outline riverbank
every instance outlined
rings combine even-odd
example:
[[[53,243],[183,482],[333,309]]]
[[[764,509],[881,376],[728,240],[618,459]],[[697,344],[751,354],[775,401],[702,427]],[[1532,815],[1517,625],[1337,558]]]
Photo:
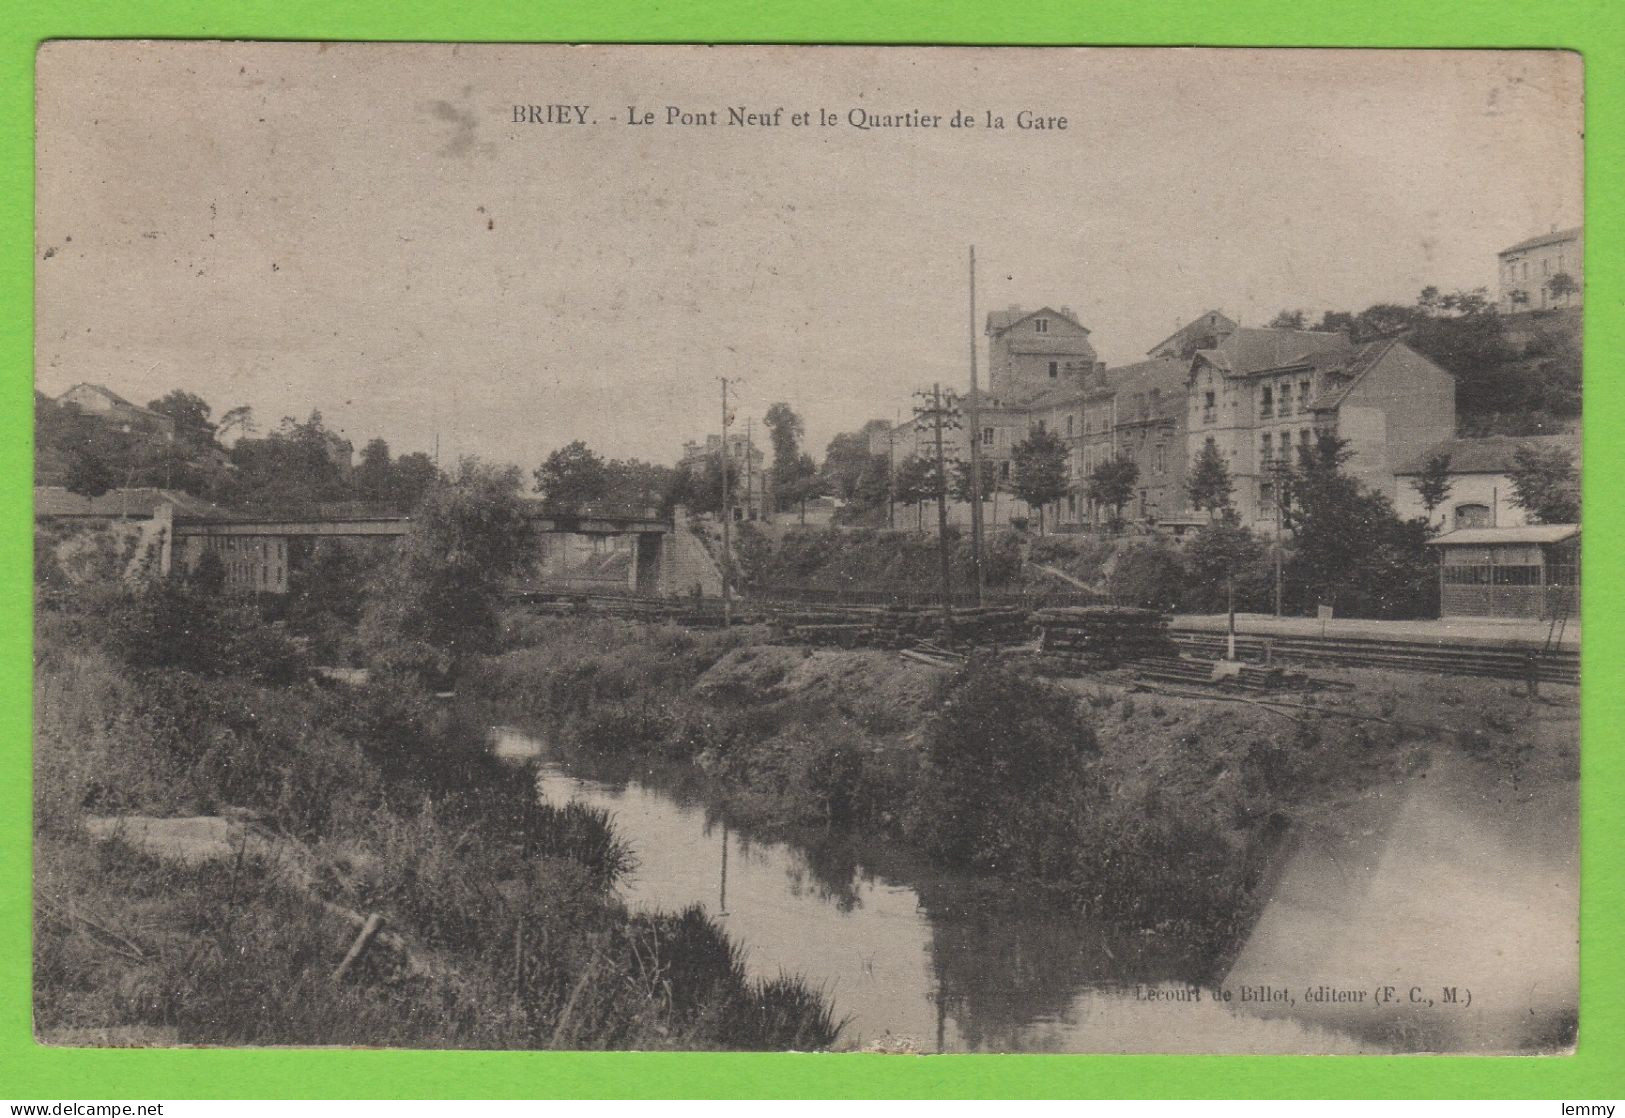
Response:
[[[485,733],[405,679],[378,671],[364,688],[325,687],[311,681],[293,646],[247,614],[175,588],[119,591],[37,614],[35,650],[35,1031],[45,1043],[377,1045],[434,1048],[823,1048],[838,1035],[828,1002],[794,977],[747,978],[738,948],[704,911],[631,912],[614,889],[634,861],[604,811],[537,802],[532,772],[491,755]],[[357,928],[376,915],[386,929],[368,944]]]
[[[1312,710],[1282,712],[1242,703],[1134,693],[1120,682],[1098,677],[1054,687],[988,662],[951,674],[880,652],[843,652],[768,645],[766,632],[695,633],[602,620],[545,621],[514,617],[505,633],[509,651],[479,662],[466,677],[466,690],[544,722],[555,747],[686,773],[720,814],[769,834],[816,828],[830,835],[873,834],[942,866],[971,872],[1049,904],[1180,943],[1194,979],[1222,971],[1248,933],[1268,893],[1282,838],[1298,825],[1426,768],[1435,751],[1456,752],[1509,786],[1576,780],[1577,707],[1528,700],[1495,681],[1345,672],[1354,689],[1312,696]],[[981,728],[968,735],[951,733],[954,723]],[[1010,758],[1037,759],[1023,771]]]

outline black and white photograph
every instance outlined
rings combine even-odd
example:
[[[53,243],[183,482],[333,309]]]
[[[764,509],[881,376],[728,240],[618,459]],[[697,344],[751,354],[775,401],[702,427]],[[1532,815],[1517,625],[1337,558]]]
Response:
[[[1578,1042],[1584,64],[1571,51],[615,45],[61,40],[37,53],[34,432],[33,1027],[45,1046],[937,1052],[1570,1055]]]

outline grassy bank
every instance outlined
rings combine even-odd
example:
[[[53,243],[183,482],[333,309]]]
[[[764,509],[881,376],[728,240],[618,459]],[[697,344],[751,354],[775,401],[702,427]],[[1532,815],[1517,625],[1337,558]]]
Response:
[[[327,689],[308,682],[295,645],[245,612],[170,586],[92,594],[37,616],[35,691],[35,1027],[46,1040],[112,1029],[188,1044],[347,1044],[495,1048],[819,1048],[836,1039],[830,1006],[796,979],[750,980],[735,945],[699,910],[672,914],[629,912],[613,891],[633,860],[603,812],[537,804],[530,772],[491,757],[482,726],[464,725],[406,681],[381,672],[363,689]],[[130,830],[98,842],[90,834],[99,819],[194,818],[220,823],[232,847],[224,856],[189,856]],[[340,975],[361,915],[385,916],[387,934]],[[153,642],[180,641],[172,655],[157,655]]]
[[[1364,672],[1358,691],[1315,698],[1326,710],[1286,714],[1249,705],[1144,694],[1104,680],[1047,683],[987,660],[950,674],[875,652],[770,647],[761,632],[699,633],[614,621],[511,618],[504,638],[510,650],[472,665],[463,687],[546,724],[551,741],[582,753],[663,763],[704,782],[708,800],[761,831],[869,832],[906,845],[932,861],[1014,884],[1059,906],[1180,941],[1197,965],[1218,966],[1246,933],[1259,909],[1278,841],[1295,823],[1425,767],[1429,748],[1459,749],[1513,781],[1570,779],[1574,757],[1541,708],[1492,681],[1408,679]]]

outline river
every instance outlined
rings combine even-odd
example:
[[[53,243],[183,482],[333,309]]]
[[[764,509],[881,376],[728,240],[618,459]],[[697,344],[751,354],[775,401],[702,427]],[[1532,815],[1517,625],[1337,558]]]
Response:
[[[1553,875],[1573,852],[1563,843],[1532,856],[1513,850],[1520,811],[1480,821],[1459,793],[1444,797],[1445,778],[1424,789],[1398,786],[1343,813],[1341,825],[1303,828],[1256,929],[1223,982],[1190,988],[1191,965],[1155,936],[1102,928],[1036,903],[1026,904],[925,866],[901,851],[760,840],[724,825],[697,794],[640,771],[549,752],[541,735],[502,725],[492,732],[496,753],[535,764],[539,793],[549,803],[579,801],[608,810],[639,864],[619,890],[630,907],[672,910],[699,903],[743,946],[752,975],[801,974],[846,1017],[840,1047],[928,1052],[1348,1053],[1429,1050],[1517,1050],[1549,1043],[1573,1000],[1573,874]],[[1365,992],[1363,1005],[1309,1002],[1320,983]],[[1476,1007],[1419,1004],[1410,992],[1419,984],[1439,1003],[1448,984],[1468,993]],[[1543,994],[1500,979],[1532,967]],[[1506,959],[1506,946],[1532,930],[1534,946]],[[1486,876],[1514,867],[1511,893]],[[1484,860],[1485,825],[1495,831],[1494,859]],[[1396,987],[1393,1004],[1376,1006],[1383,985]],[[1468,958],[1452,954],[1451,944],[1464,942]]]

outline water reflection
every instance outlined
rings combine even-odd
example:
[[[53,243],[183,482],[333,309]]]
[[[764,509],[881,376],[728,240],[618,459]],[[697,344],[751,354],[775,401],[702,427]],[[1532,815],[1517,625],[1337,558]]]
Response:
[[[1205,995],[1195,1002],[1145,996],[1200,977],[1165,937],[1104,927],[1045,907],[1018,890],[938,871],[885,844],[824,835],[802,844],[753,839],[707,809],[701,785],[680,773],[652,773],[627,764],[549,755],[535,738],[504,728],[493,740],[508,755],[539,754],[538,789],[550,802],[585,801],[609,810],[640,861],[622,894],[632,906],[673,909],[700,902],[745,946],[748,969],[757,976],[802,973],[850,1019],[842,1044],[922,1051],[1356,1052],[1467,1046],[1483,1039],[1483,1031],[1449,1034],[1417,1032],[1413,1016],[1380,1018],[1333,1009],[1225,1004]],[[1362,900],[1376,891],[1395,912],[1438,914],[1439,874],[1460,860],[1491,869],[1518,864],[1506,849],[1476,861],[1461,846],[1485,839],[1468,826],[1471,804],[1443,817],[1426,798],[1406,815],[1415,793],[1401,790],[1346,812],[1341,823],[1305,832],[1254,934],[1225,983],[1306,983],[1341,966],[1365,980],[1372,951],[1423,932],[1391,923],[1359,932]],[[1454,959],[1455,929],[1435,926],[1423,941],[1437,944],[1434,955],[1412,951],[1408,966],[1441,969]],[[1477,910],[1500,929],[1529,930],[1530,910],[1519,900],[1517,912]],[[1495,886],[1471,874],[1448,897],[1456,904],[1495,893]],[[1547,944],[1564,936],[1572,897],[1552,896],[1559,914],[1540,935]],[[1560,1005],[1568,996],[1560,950],[1555,974],[1546,977]],[[1550,882],[1551,868],[1537,858],[1527,871]],[[1395,898],[1414,888],[1423,899],[1405,909]],[[1487,992],[1494,976],[1474,972]],[[1440,846],[1446,832],[1466,836]]]

